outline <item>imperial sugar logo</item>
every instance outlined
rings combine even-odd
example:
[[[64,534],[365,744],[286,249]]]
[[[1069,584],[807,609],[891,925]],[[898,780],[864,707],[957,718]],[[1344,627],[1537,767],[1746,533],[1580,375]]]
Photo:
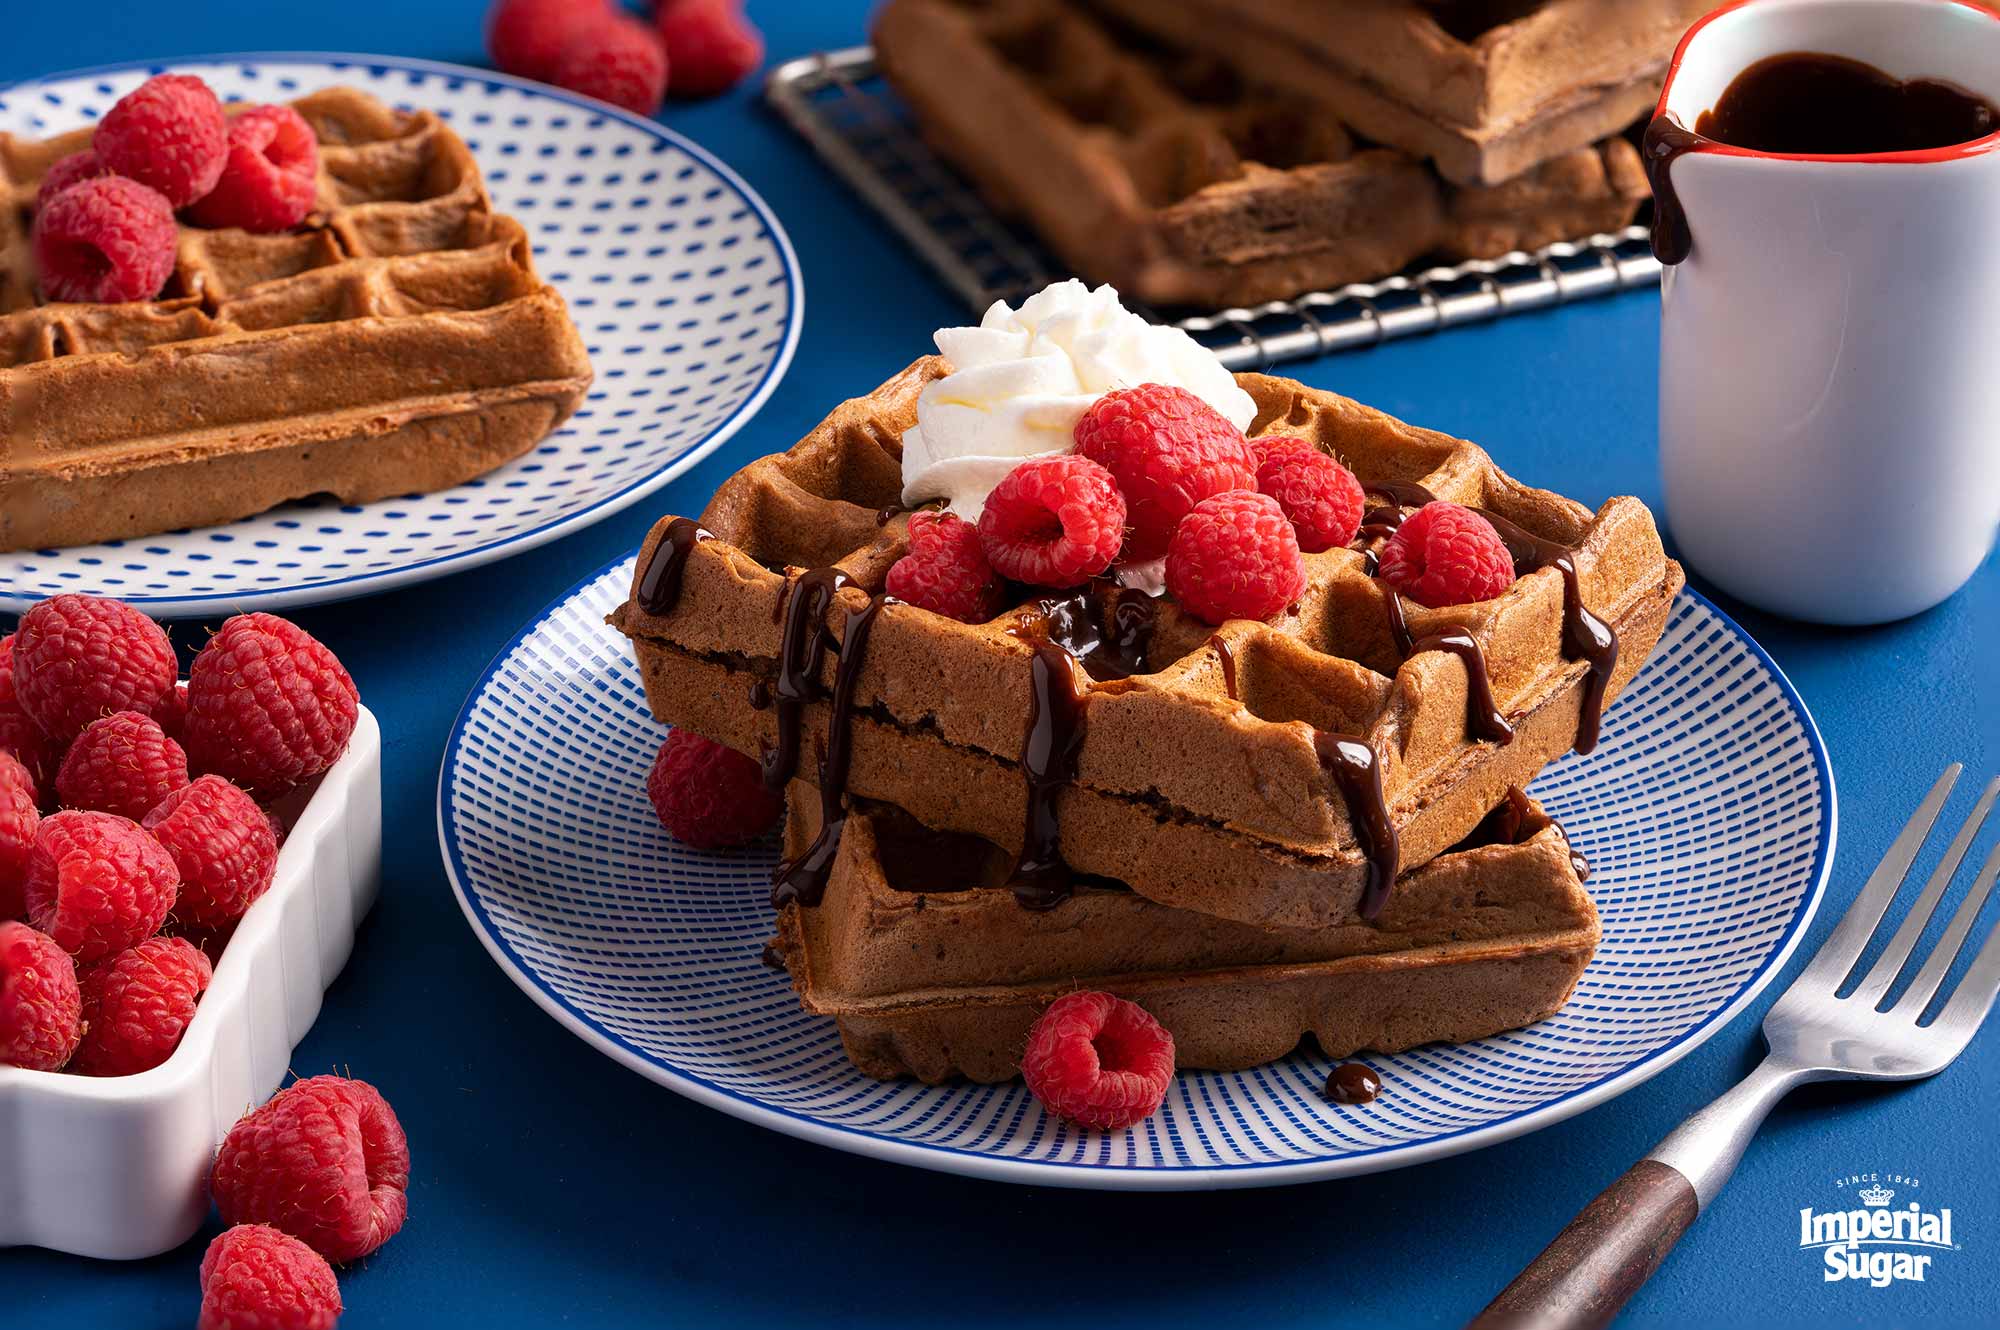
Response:
[[[1921,1179],[1894,1172],[1849,1173],[1833,1179],[1837,1209],[1819,1210],[1809,1205],[1799,1211],[1799,1250],[1821,1254],[1824,1282],[1855,1282],[1879,1289],[1901,1282],[1927,1282],[1939,1254],[1956,1252],[1960,1247],[1950,1207],[1930,1208],[1922,1194]]]

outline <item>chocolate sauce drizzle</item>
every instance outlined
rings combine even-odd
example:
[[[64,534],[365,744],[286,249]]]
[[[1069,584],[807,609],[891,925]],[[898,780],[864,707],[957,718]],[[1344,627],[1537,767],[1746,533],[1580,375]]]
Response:
[[[777,676],[773,688],[778,733],[775,745],[763,755],[762,772],[765,787],[780,793],[797,771],[802,710],[819,692],[819,672],[829,643],[826,621],[835,593],[851,581],[839,568],[825,567],[804,572],[791,583],[788,602],[783,602],[784,617]]]
[[[856,682],[862,667],[872,626],[883,607],[895,601],[878,593],[862,607],[848,611],[845,618],[833,684],[826,746],[820,762],[818,786],[822,803],[820,827],[813,841],[799,856],[780,864],[773,877],[772,904],[777,908],[794,901],[806,906],[817,905],[823,896],[846,822],[846,794],[852,754],[852,712]]]
[[[1323,1096],[1335,1104],[1359,1105],[1371,1102],[1380,1094],[1381,1084],[1379,1076],[1365,1064],[1350,1062],[1337,1065],[1328,1076]]]
[[[1060,829],[1055,797],[1073,780],[1085,730],[1084,696],[1076,679],[1073,653],[1059,643],[1047,640],[1036,645],[1031,667],[1030,709],[1020,762],[1027,784],[1026,812],[1021,853],[1010,879],[1017,901],[1026,908],[1047,911],[1069,898],[1074,874],[1060,855]]]
[[[1655,257],[1661,264],[1671,266],[1686,261],[1692,249],[1692,235],[1684,208],[1672,179],[1672,167],[1679,158],[1700,147],[1705,139],[1667,115],[1659,115],[1649,124],[1641,139],[1641,157],[1654,197],[1651,245]]]
[[[1563,650],[1568,658],[1584,660],[1589,666],[1573,749],[1581,755],[1594,751],[1600,735],[1605,696],[1619,657],[1619,640],[1614,629],[1590,611],[1583,602],[1579,575],[1571,548],[1533,535],[1502,516],[1481,510],[1513,554],[1517,576],[1553,566],[1561,574],[1564,586]]]
[[[672,613],[679,600],[686,562],[694,546],[714,537],[691,518],[677,517],[672,520],[655,548],[639,581],[635,597],[641,609],[649,615],[664,616]]]
[[[1359,912],[1363,919],[1375,919],[1382,909],[1395,878],[1400,856],[1399,836],[1387,809],[1378,757],[1367,741],[1353,736],[1315,730],[1314,743],[1319,762],[1342,795],[1368,863]]]
[[[1233,701],[1239,700],[1236,660],[1235,652],[1229,642],[1218,634],[1211,636],[1206,644],[1215,654],[1222,672],[1226,695]]]

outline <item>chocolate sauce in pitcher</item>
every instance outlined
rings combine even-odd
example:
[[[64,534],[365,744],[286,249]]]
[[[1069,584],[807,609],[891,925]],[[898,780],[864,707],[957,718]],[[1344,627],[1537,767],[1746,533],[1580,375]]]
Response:
[[[1642,155],[1655,197],[1654,252],[1663,264],[1682,263],[1691,251],[1692,235],[1671,175],[1674,161],[1710,142],[1762,153],[1813,156],[1860,156],[1940,149],[1981,139],[2000,129],[2000,108],[1988,99],[1949,81],[1931,78],[1901,80],[1872,65],[1845,57],[1811,51],[1772,55],[1747,67],[1732,80],[1713,106],[1699,115],[1692,129],[1666,115],[1656,117],[1643,136]]]

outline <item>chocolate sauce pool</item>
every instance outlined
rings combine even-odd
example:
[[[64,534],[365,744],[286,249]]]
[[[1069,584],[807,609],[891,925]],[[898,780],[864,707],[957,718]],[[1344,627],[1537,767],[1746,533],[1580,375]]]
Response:
[[[1654,253],[1663,264],[1684,262],[1692,247],[1692,233],[1672,178],[1673,163],[1709,141],[1758,152],[1815,156],[1867,155],[1939,149],[1984,138],[2000,128],[2000,106],[1962,87],[1941,79],[1900,80],[1871,64],[1832,54],[1793,51],[1762,59],[1738,73],[1712,107],[1698,117],[1692,130],[1663,114],[1650,124],[1642,141],[1642,155],[1655,196]]]

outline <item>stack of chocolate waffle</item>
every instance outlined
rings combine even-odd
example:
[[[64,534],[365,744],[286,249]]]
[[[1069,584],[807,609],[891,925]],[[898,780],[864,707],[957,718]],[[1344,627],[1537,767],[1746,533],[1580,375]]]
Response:
[[[1311,1033],[1329,1053],[1476,1037],[1540,1018],[1563,1002],[1595,946],[1596,923],[1562,834],[1516,793],[1551,759],[1595,743],[1600,712],[1645,662],[1682,582],[1642,504],[1616,498],[1597,512],[1506,477],[1479,448],[1284,379],[1238,375],[1258,410],[1249,432],[1298,435],[1341,457],[1376,497],[1356,545],[1305,556],[1307,587],[1273,622],[1200,623],[1172,602],[1101,581],[1064,596],[1026,592],[988,624],[966,625],[881,595],[886,570],[907,550],[900,457],[921,389],[948,369],[930,357],[836,411],[789,452],[754,462],[725,483],[701,518],[662,518],[640,553],[631,597],[612,622],[632,640],[655,716],[761,757],[772,788],[792,785],[787,858],[773,887],[785,960],[807,1008],[839,1018],[855,1064],[876,1075],[1009,1077],[1031,1018],[1058,991],[1101,987],[1147,1004],[1177,1036],[1181,1066],[1240,1068],[1282,1054]],[[1410,510],[1435,496],[1481,509],[1514,551],[1519,579],[1497,599],[1435,611],[1406,602],[1374,578],[1374,548]]]
[[[292,103],[320,140],[317,205],[301,227],[278,235],[182,226],[176,270],[159,299],[115,304],[44,303],[37,289],[29,240],[37,185],[52,164],[89,146],[91,130],[35,141],[0,134],[0,491],[0,550],[73,545],[226,521],[316,493],[356,502],[456,485],[524,453],[576,410],[592,378],[586,352],[560,295],[536,276],[521,224],[495,211],[466,144],[432,113],[397,111],[357,91],[335,87]]]
[[[1635,148],[1619,134],[1651,108],[1676,37],[1709,0],[1554,0],[1482,4],[1373,0],[1301,5],[1285,0],[887,0],[872,28],[878,63],[926,138],[1003,212],[1024,218],[1077,273],[1154,304],[1239,305],[1381,276],[1427,256],[1450,260],[1490,257],[1626,226],[1648,193]]]

